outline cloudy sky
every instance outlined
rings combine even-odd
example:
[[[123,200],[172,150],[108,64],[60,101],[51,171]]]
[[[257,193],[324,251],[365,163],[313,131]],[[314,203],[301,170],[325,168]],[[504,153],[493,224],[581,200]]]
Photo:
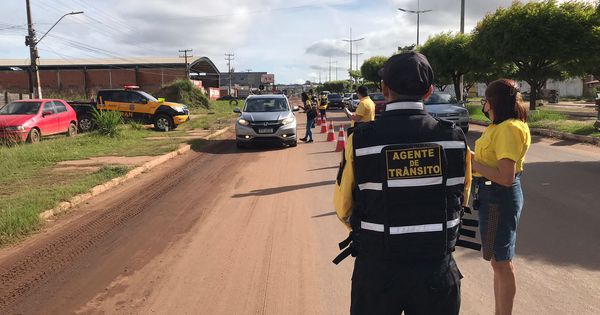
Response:
[[[275,74],[276,83],[302,83],[306,80],[327,81],[329,74],[329,62],[331,57],[331,76],[340,79],[346,78],[349,65],[349,45],[342,40],[350,38],[350,27],[354,38],[364,37],[354,49],[360,53],[359,64],[366,58],[377,55],[391,55],[398,47],[416,43],[416,15],[399,12],[397,8],[416,9],[418,0],[171,0],[30,0],[35,27],[39,34],[50,28],[54,22],[65,13],[73,11],[85,11],[85,15],[67,16],[39,45],[41,58],[63,59],[76,58],[125,58],[134,62],[137,57],[177,57],[179,49],[192,48],[194,56],[208,56],[222,72],[227,70],[224,53],[235,53],[233,67],[238,71],[264,71]],[[28,59],[28,49],[24,44],[26,29],[26,8],[23,0],[0,0],[0,11],[5,13],[0,24],[0,59]],[[420,0],[420,8],[434,10],[421,16],[421,44],[431,35],[441,32],[460,30],[460,0]],[[479,19],[499,6],[508,6],[513,0],[466,0],[466,31],[471,30]]]

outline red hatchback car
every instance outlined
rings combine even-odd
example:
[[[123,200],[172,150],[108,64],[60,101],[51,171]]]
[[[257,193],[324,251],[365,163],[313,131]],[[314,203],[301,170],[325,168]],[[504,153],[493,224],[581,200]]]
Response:
[[[375,113],[376,117],[380,116],[385,109],[385,99],[382,93],[370,93],[369,96],[374,103],[375,105]]]
[[[77,120],[75,111],[63,100],[51,99],[42,99],[40,100],[23,100],[11,102],[0,108],[0,140],[11,142],[21,142],[25,141],[31,143],[38,142],[42,136],[48,136],[58,134],[65,134],[68,136],[74,136],[77,132]]]

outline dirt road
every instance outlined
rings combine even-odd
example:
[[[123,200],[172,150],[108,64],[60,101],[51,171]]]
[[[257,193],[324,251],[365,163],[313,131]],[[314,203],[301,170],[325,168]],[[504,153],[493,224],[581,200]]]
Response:
[[[204,146],[195,146],[191,152],[79,207],[50,225],[42,232],[16,247],[0,250],[0,314],[13,314],[346,314],[348,309],[352,258],[335,267],[330,261],[337,253],[337,243],[348,234],[334,215],[331,194],[340,154],[333,152],[335,144],[324,142],[325,135],[317,134],[315,143],[284,149],[270,147],[238,151],[231,133]],[[519,283],[515,314],[600,314],[600,239],[597,197],[600,149],[538,139],[531,153],[528,177],[525,181],[526,201],[516,261]],[[474,251],[457,249],[457,259],[465,277],[463,284],[463,314],[491,314],[493,309],[491,268]]]

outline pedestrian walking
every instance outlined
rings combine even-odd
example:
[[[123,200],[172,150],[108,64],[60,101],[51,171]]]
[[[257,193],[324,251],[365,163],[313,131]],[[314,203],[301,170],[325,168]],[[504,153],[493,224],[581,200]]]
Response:
[[[390,57],[380,72],[382,91],[387,103],[385,110],[379,119],[360,123],[348,139],[334,190],[334,203],[337,216],[351,231],[350,236],[339,245],[344,250],[333,262],[338,263],[349,255],[356,256],[352,278],[350,314],[460,314],[460,280],[462,276],[452,256],[452,252],[457,244],[462,215],[466,183],[470,182],[470,173],[466,173],[467,163],[467,148],[463,131],[452,122],[436,119],[426,113],[423,102],[433,91],[434,74],[425,56],[414,51]]]
[[[511,315],[516,292],[516,281],[512,260],[514,256],[518,223],[524,202],[521,184],[521,178],[524,167],[524,159],[531,143],[530,132],[527,123],[527,111],[516,83],[507,79],[500,79],[489,84],[485,92],[485,97],[482,101],[483,112],[492,122],[476,142],[472,160],[474,201],[473,208],[478,210],[484,259],[490,261],[494,274],[495,315]]]

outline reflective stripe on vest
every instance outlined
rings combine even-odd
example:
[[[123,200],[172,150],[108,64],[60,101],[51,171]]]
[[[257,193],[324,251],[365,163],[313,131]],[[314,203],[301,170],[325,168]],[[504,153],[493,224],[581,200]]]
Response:
[[[393,180],[388,181],[388,187],[406,187],[424,186],[440,184],[442,181],[431,184],[425,182],[425,180],[433,179],[431,178],[423,179],[423,180],[423,182],[418,185],[420,183],[416,181],[421,180],[421,179],[416,180],[412,180],[411,185],[406,184],[410,182],[403,182],[403,186],[398,185],[402,183],[395,183],[402,180]],[[360,190],[373,190],[382,191],[382,183],[366,182],[367,183],[357,184]],[[465,177],[456,177],[452,178],[448,178],[445,186],[452,186],[462,184],[464,185]],[[436,181],[439,181],[439,177],[435,177]],[[406,179],[401,181],[407,181],[410,179]]]
[[[443,225],[442,223],[438,223],[434,224],[416,225],[394,227],[390,227],[390,234],[393,235],[415,233],[433,232],[437,232],[442,231]],[[383,224],[379,224],[361,221],[361,228],[367,230],[378,232],[384,232],[385,228]],[[460,218],[455,218],[457,219],[447,221],[446,223],[448,229],[458,226],[460,223]]]
[[[392,144],[390,145],[381,145],[362,148],[356,149],[356,156],[360,157],[361,156],[371,155],[376,154],[380,154],[383,148],[387,146],[396,145],[401,145],[399,144]],[[418,144],[425,144],[429,143],[433,144],[437,144],[441,146],[445,149],[466,149],[466,144],[462,141],[439,141],[435,142],[424,142]],[[404,145],[411,145],[409,144],[401,144]]]

